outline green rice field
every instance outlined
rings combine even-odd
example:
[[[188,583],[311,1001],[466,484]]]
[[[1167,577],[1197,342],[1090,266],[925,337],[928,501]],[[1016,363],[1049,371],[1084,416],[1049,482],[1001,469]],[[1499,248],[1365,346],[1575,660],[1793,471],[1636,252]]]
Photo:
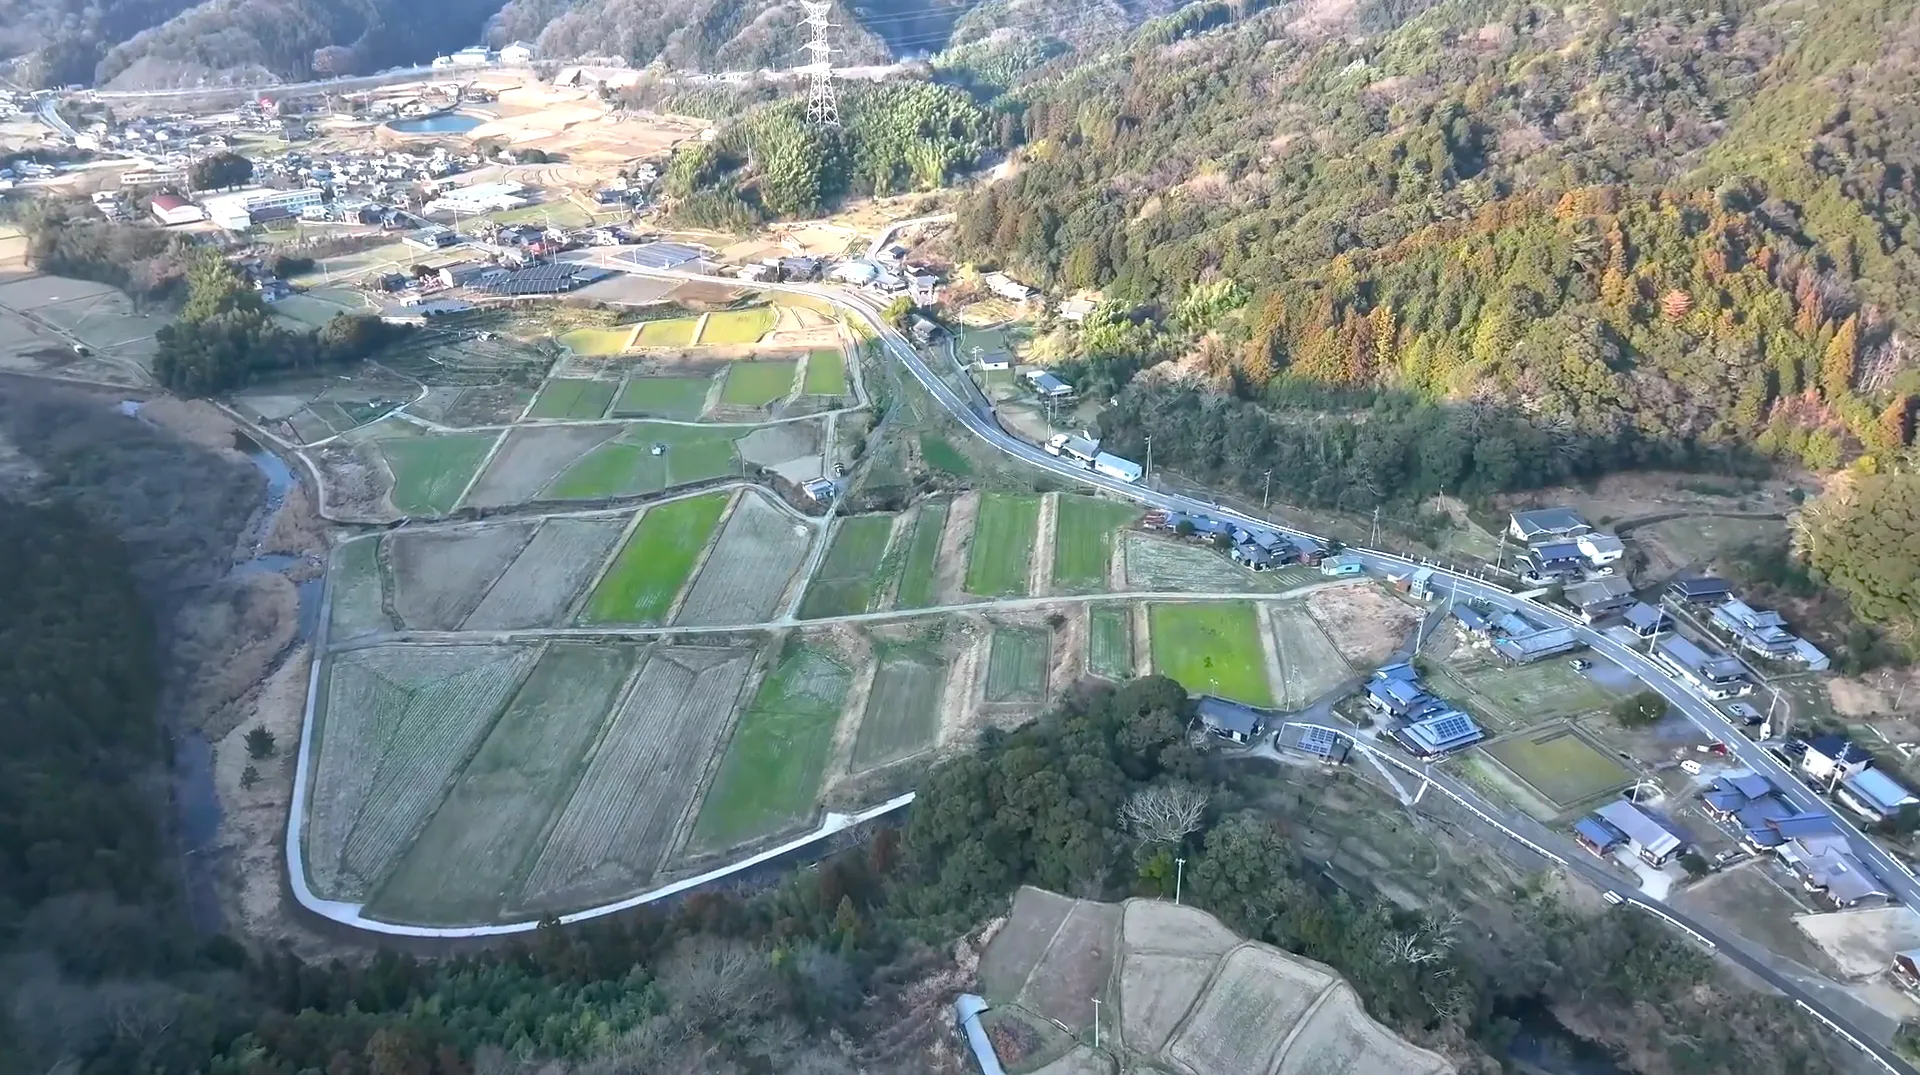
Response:
[[[837,725],[852,681],[851,671],[827,655],[803,646],[794,646],[763,682],[754,700],[740,718],[711,789],[702,800],[692,840],[697,849],[718,850],[760,837],[771,836],[807,821],[816,806]]]
[[[580,619],[583,624],[633,623],[655,625],[663,622],[725,509],[731,493],[716,491],[649,508],[593,593]]]
[[[712,379],[705,377],[658,377],[632,376],[624,383],[613,406],[613,414],[620,417],[653,417],[685,421],[697,420],[703,414]]]
[[[632,325],[609,327],[583,327],[570,330],[556,338],[560,345],[577,355],[590,356],[606,356],[620,353],[626,349],[628,340],[632,333]]]
[[[564,470],[543,493],[543,499],[593,499],[615,496],[630,496],[661,491],[670,487],[730,475],[737,469],[733,438],[739,432],[639,423],[613,440],[598,446]],[[654,455],[655,444],[665,445],[665,451]]]
[[[1047,662],[1050,638],[1046,630],[1008,627],[997,627],[992,631],[987,672],[984,685],[984,699],[989,702],[1036,702],[1044,699],[1047,685]]]
[[[451,511],[496,441],[498,434],[490,433],[457,433],[394,437],[377,441],[374,446],[394,474],[390,498],[396,509],[408,515],[441,515]]]
[[[940,700],[945,686],[946,666],[935,656],[910,645],[881,646],[873,686],[855,739],[851,769],[859,772],[905,758],[932,746],[938,737]]]
[[[692,316],[644,322],[634,342],[635,346],[648,347],[685,347],[691,345],[698,320]]]
[[[1181,683],[1189,692],[1210,694],[1257,706],[1274,705],[1273,690],[1266,674],[1255,605],[1245,601],[1210,601],[1189,603],[1155,603],[1148,606],[1150,639],[1155,671]]]
[[[816,618],[865,612],[871,608],[874,598],[884,592],[889,581],[888,560],[885,556],[894,516],[874,514],[845,517],[837,524],[829,550],[810,584],[800,610],[801,618]]]
[[[559,419],[597,419],[605,415],[608,405],[613,399],[616,387],[613,382],[579,378],[554,378],[544,385],[528,413],[528,418]]]
[[[1488,719],[1489,724],[1497,728],[1512,729],[1529,726],[1543,719],[1574,716],[1604,710],[1620,695],[1571,667],[1565,657],[1519,666],[1483,665],[1461,668],[1444,666],[1436,680],[1439,693],[1454,696]]]
[[[760,306],[747,309],[716,312],[708,315],[699,342],[704,345],[748,344],[756,342],[773,329],[775,321],[775,312],[771,306]]]
[[[993,493],[983,493],[981,499],[968,559],[965,588],[969,593],[981,596],[1019,596],[1028,593],[1028,579],[1032,550],[1036,537],[1040,503],[1040,496]]]
[[[919,437],[920,454],[925,463],[934,469],[962,477],[972,475],[974,468],[971,461],[943,437],[936,433],[924,432]]]
[[[1565,725],[1513,735],[1482,748],[1527,785],[1564,810],[1626,784],[1632,778],[1628,771],[1618,762]]]
[[[791,391],[798,362],[784,360],[755,360],[735,362],[728,366],[720,399],[721,403],[734,406],[763,407],[786,397]]]
[[[1088,642],[1088,666],[1092,674],[1115,680],[1131,676],[1134,671],[1132,644],[1133,613],[1131,607],[1116,603],[1097,604],[1091,608]]]
[[[949,507],[946,501],[930,501],[920,504],[909,543],[895,602],[898,608],[919,608],[931,606],[935,602],[936,562]]]
[[[1072,593],[1098,592],[1107,589],[1108,573],[1118,530],[1138,519],[1141,513],[1132,506],[1085,496],[1064,494],[1059,496],[1053,567],[1053,587],[1057,592]]]
[[[838,396],[848,394],[848,380],[844,354],[839,348],[815,349],[809,354],[802,391],[811,395]]]

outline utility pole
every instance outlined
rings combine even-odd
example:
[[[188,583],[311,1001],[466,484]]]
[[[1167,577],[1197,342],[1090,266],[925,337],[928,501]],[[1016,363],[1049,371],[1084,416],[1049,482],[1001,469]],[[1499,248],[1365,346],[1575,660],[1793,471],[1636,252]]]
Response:
[[[1092,1000],[1094,1011],[1094,1039],[1093,1046],[1096,1051],[1100,1048],[1100,1031],[1099,1010],[1101,1002],[1097,997]]]
[[[1268,511],[1270,504],[1271,477],[1272,473],[1271,468],[1265,471],[1264,480],[1263,503],[1263,512]]]
[[[1373,513],[1372,527],[1370,532],[1369,547],[1378,547],[1378,532],[1380,508],[1377,504]]]
[[[1153,439],[1151,435],[1145,436],[1146,458],[1143,477],[1143,482],[1150,482],[1152,466],[1152,445]]]
[[[1176,894],[1175,901],[1178,906],[1181,902],[1184,862],[1184,858],[1176,858]]]
[[[811,31],[810,38],[800,46],[809,54],[810,62],[803,70],[809,74],[811,82],[808,101],[808,121],[820,127],[838,128],[840,124],[830,62],[831,48],[826,34],[831,25],[827,20],[831,4],[825,0],[800,0],[806,16],[802,21]]]

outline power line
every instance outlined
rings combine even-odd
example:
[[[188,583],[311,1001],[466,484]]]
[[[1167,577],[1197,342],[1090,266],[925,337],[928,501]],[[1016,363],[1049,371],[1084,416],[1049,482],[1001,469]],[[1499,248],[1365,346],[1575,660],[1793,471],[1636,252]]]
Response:
[[[840,126],[836,94],[833,86],[830,59],[832,49],[827,39],[827,32],[831,25],[827,20],[831,0],[801,0],[807,16],[802,22],[810,28],[811,36],[802,46],[808,53],[811,61],[805,68],[811,79],[808,103],[808,120],[817,126],[835,128]]]

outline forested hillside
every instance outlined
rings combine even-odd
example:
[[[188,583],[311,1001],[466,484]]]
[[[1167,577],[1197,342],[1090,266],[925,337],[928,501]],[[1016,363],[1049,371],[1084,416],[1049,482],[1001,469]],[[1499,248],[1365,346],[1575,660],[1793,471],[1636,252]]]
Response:
[[[1860,451],[1890,453],[1909,440],[1913,377],[1901,328],[1920,315],[1920,255],[1911,248],[1920,196],[1915,180],[1919,25],[1907,0],[1788,3],[1736,0],[1710,12],[1682,0],[1563,7],[1497,0],[1285,4],[1244,18],[1229,4],[1199,4],[1143,29],[1125,54],[1020,88],[1028,147],[1020,174],[973,197],[961,212],[961,252],[1061,289],[1097,287],[1120,306],[1159,310],[1184,381],[1257,399],[1304,383],[1496,409],[1574,453],[1583,445],[1644,445],[1621,460],[1686,457],[1713,446],[1751,446],[1828,469]]]

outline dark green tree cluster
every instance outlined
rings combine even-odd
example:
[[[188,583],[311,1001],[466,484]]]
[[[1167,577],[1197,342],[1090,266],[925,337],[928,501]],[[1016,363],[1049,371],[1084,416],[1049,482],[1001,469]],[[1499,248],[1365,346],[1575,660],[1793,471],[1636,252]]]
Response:
[[[884,84],[848,92],[841,105],[843,128],[832,131],[806,121],[803,102],[787,100],[756,108],[708,142],[690,144],[675,155],[665,175],[665,192],[673,199],[676,219],[699,226],[738,230],[763,220],[815,214],[845,194],[888,194],[936,188],[973,163],[988,146],[989,118],[966,93],[951,87],[909,82]]]
[[[1610,712],[1615,721],[1625,727],[1642,727],[1656,723],[1668,716],[1669,704],[1664,696],[1653,690],[1642,690],[1630,696],[1619,700],[1612,705]]]
[[[1805,508],[1799,521],[1801,548],[1814,572],[1846,596],[1853,610],[1869,621],[1907,626],[1920,622],[1920,474],[1905,471],[1859,477]]]
[[[209,395],[245,385],[260,375],[310,372],[359,360],[411,333],[412,329],[366,315],[339,314],[319,330],[293,332],[274,322],[266,306],[234,265],[215,251],[201,251],[188,271],[186,302],[176,323],[162,327],[157,334],[158,347],[154,362],[155,376],[170,390],[190,396]]]
[[[81,199],[41,198],[23,204],[16,219],[28,237],[28,261],[43,272],[108,284],[127,292],[136,303],[168,299],[179,287],[193,248],[189,239],[147,227],[108,222]]]
[[[193,162],[189,170],[189,181],[192,190],[224,189],[242,186],[251,181],[254,171],[253,162],[247,158],[228,150],[203,157]]]

